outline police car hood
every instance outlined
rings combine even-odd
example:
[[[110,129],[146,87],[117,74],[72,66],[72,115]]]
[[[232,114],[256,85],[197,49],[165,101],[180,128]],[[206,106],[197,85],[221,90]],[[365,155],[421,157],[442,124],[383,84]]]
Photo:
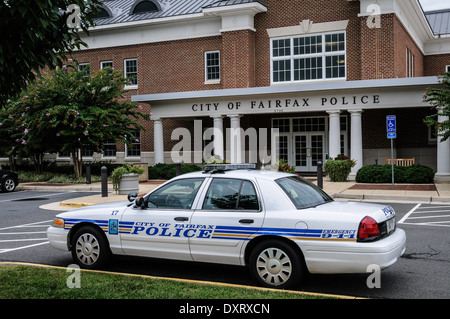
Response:
[[[110,210],[122,210],[126,208],[127,206],[131,204],[129,201],[123,201],[119,202],[114,202],[98,204],[90,205],[78,208],[71,210],[66,213],[72,213],[85,212],[89,211],[90,212],[98,212],[102,211],[109,212],[109,214],[111,214]]]
[[[382,222],[395,216],[395,211],[388,205],[366,203],[356,202],[344,202],[334,201],[312,208],[308,209],[314,211],[314,213],[332,214],[336,214],[336,217],[340,215],[354,216],[354,218],[360,220],[366,216],[369,216],[373,218],[378,222]]]

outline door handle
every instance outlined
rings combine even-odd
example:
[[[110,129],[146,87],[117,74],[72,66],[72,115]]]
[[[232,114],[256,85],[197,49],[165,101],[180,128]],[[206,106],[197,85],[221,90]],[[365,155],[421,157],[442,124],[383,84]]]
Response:
[[[239,223],[246,224],[250,224],[254,223],[254,220],[252,219],[243,219],[239,220]]]
[[[177,221],[187,221],[190,219],[187,217],[175,217],[174,220]]]

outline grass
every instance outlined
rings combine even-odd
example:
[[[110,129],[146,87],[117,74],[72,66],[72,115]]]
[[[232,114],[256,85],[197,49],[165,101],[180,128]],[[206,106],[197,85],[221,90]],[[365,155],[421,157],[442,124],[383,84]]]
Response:
[[[183,281],[116,274],[87,271],[81,271],[80,280],[80,288],[68,288],[67,283],[68,279],[73,273],[61,268],[46,268],[18,265],[0,265],[0,299],[325,299],[331,299],[327,296],[313,295],[286,291],[239,287],[227,285],[219,285],[187,282]]]

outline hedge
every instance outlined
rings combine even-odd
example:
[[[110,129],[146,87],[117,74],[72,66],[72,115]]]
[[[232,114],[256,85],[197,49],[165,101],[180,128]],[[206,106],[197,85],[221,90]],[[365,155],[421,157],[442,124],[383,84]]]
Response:
[[[433,183],[434,177],[434,171],[429,167],[421,165],[414,165],[406,167],[398,166],[394,166],[394,178],[396,183],[415,183],[413,184]],[[358,170],[356,177],[356,182],[361,183],[392,183],[392,178],[391,174],[392,170],[391,165],[367,165]]]
[[[176,164],[167,164],[159,163],[153,166],[149,166],[148,173],[149,179],[170,179],[176,176]],[[197,165],[193,164],[181,164],[181,173],[183,174],[191,172],[198,171],[202,170],[203,168]]]

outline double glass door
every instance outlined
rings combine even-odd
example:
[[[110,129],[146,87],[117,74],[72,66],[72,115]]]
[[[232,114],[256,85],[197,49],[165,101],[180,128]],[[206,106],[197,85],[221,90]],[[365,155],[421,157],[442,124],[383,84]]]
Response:
[[[317,163],[320,161],[324,162],[325,144],[325,133],[317,133],[297,133],[293,135],[293,161],[297,172],[298,171],[305,171],[305,172],[317,170]]]
[[[281,134],[278,139],[278,157],[287,161],[291,166],[295,166],[295,170],[298,172],[316,172],[318,160],[324,162],[326,147],[325,133],[313,132],[303,132],[305,133]]]

